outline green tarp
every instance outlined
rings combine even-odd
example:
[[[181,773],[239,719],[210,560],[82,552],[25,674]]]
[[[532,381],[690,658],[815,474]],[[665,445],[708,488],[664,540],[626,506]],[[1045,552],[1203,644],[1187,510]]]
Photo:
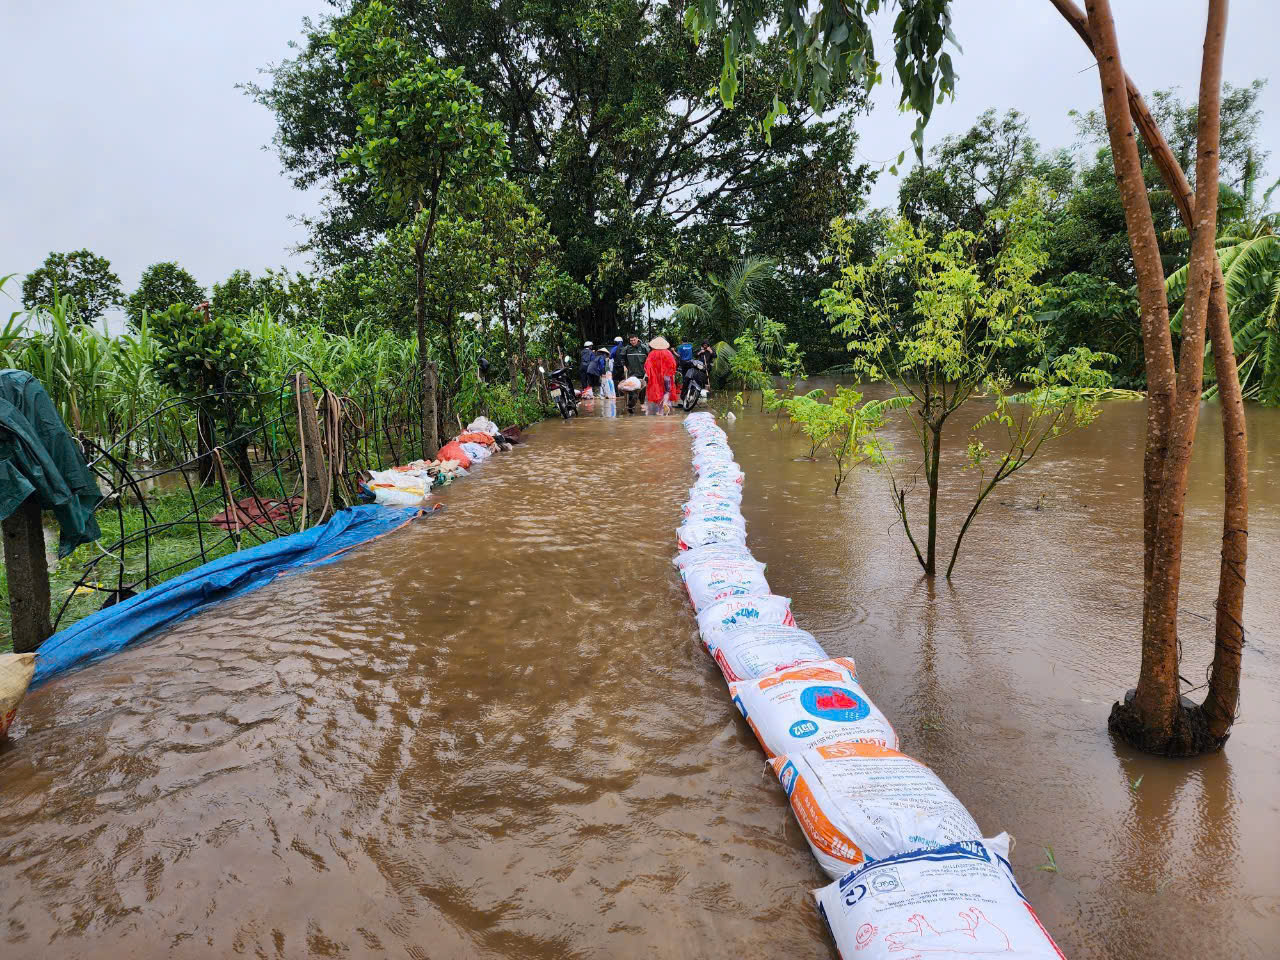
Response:
[[[78,445],[67,429],[43,386],[31,375],[20,370],[0,370],[0,520],[6,519],[33,493],[43,509],[52,512],[60,525],[59,558],[67,556],[79,545],[99,539],[101,534],[93,513],[102,498],[95,477],[86,464]]]

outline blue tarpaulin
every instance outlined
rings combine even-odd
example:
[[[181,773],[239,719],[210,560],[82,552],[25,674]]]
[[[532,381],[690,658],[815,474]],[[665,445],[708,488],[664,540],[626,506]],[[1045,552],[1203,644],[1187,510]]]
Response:
[[[301,532],[224,556],[93,614],[50,637],[38,648],[34,685],[78,665],[113,654],[155,630],[168,626],[215,602],[246,593],[291,569],[314,565],[334,559],[336,555],[411,521],[421,511],[365,505],[339,511],[329,521]]]

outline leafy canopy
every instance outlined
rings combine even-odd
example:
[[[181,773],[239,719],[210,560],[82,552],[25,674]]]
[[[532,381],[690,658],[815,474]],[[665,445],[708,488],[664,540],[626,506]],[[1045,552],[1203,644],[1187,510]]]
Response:
[[[205,290],[188,271],[172,261],[163,261],[151,265],[143,271],[138,288],[128,299],[126,311],[132,328],[137,329],[145,315],[162,313],[175,303],[191,307],[207,299]]]
[[[48,254],[41,266],[27,274],[22,284],[22,302],[27,309],[53,306],[55,292],[69,297],[72,322],[94,322],[109,309],[124,302],[120,279],[111,269],[110,261],[85,248],[67,253],[53,252]]]

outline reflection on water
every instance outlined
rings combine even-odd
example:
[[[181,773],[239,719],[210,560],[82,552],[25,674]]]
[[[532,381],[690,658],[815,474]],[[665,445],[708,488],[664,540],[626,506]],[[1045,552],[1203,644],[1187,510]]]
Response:
[[[605,957],[831,956],[831,947],[806,891],[824,882],[713,665],[696,647],[696,626],[670,563],[678,506],[691,479],[688,441],[676,418],[615,417],[597,409],[576,421],[540,424],[529,443],[444,491],[450,510],[317,572],[283,580],[31,695],[11,744],[0,748],[0,931],[4,957],[224,956]],[[802,621],[834,655],[854,655],[869,689],[897,725],[907,750],[933,765],[989,832],[1007,829],[1018,838],[1013,861],[1026,891],[1070,957],[1268,956],[1280,923],[1276,822],[1280,775],[1274,623],[1280,622],[1280,502],[1276,416],[1251,410],[1254,481],[1243,718],[1224,753],[1190,762],[1157,761],[1114,746],[1104,729],[1111,701],[1137,676],[1139,608],[1141,405],[1111,404],[1098,427],[1066,439],[995,496],[972,529],[953,584],[922,582],[881,479],[856,472],[833,499],[828,464],[796,461],[808,444],[753,410],[727,429],[748,477],[744,507],[753,548]],[[1204,426],[1188,506],[1184,676],[1203,675],[1216,577],[1221,449]],[[943,498],[944,541],[967,505]],[[1040,871],[1051,846],[1060,871]]]

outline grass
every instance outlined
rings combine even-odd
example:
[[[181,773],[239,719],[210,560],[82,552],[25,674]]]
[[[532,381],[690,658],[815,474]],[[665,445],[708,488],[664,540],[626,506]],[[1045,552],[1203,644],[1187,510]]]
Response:
[[[237,547],[234,535],[207,522],[224,508],[220,490],[213,485],[195,489],[200,512],[192,512],[192,499],[185,487],[176,491],[152,494],[145,499],[146,511],[136,501],[119,511],[103,506],[96,514],[103,536],[97,544],[86,544],[49,568],[52,615],[56,616],[64,601],[71,596],[58,627],[62,629],[98,610],[119,581],[120,551],[114,556],[104,556],[103,546],[123,543],[124,584],[130,585],[146,577],[148,541],[150,553],[151,585],[173,578],[211,560],[233,552]],[[0,562],[0,653],[11,651],[8,584],[4,567]],[[252,528],[241,534],[241,545],[245,548],[277,538],[277,534],[269,526]],[[100,557],[89,580],[100,584],[103,589],[81,588],[72,595],[89,562]],[[259,482],[262,497],[281,496],[281,491],[271,491],[267,482]],[[292,531],[286,523],[278,526],[281,535]],[[203,539],[204,557],[200,554]]]

